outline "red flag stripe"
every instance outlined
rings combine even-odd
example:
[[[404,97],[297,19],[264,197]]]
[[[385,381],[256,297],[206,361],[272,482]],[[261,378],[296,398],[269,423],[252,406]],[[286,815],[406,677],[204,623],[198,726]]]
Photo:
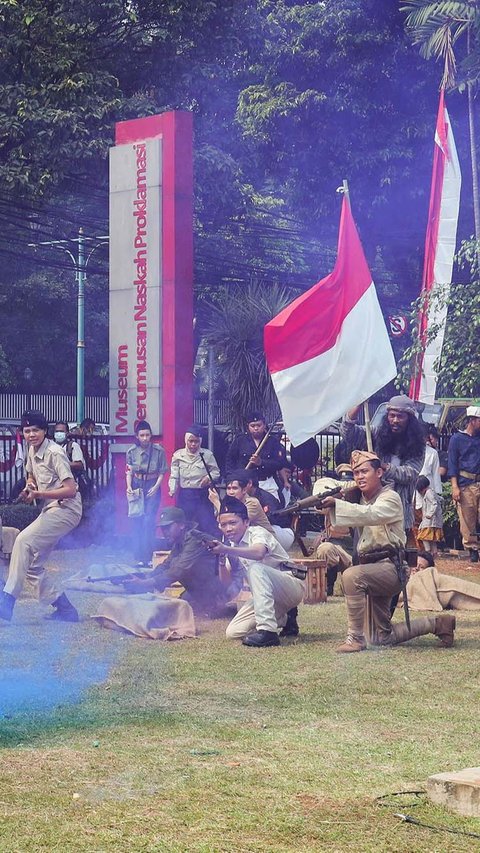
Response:
[[[334,346],[346,317],[371,285],[372,280],[352,215],[348,199],[344,196],[340,221],[337,260],[333,271],[287,307],[265,326],[264,339],[265,351],[270,372],[274,373],[313,358],[329,350]]]

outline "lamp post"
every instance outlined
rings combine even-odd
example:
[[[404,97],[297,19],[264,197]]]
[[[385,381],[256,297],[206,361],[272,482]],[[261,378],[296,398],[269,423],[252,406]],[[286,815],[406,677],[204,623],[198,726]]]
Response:
[[[25,382],[27,402],[26,405],[27,410],[31,410],[31,385],[33,376],[33,372],[30,367],[26,367],[23,373],[23,377]]]
[[[93,253],[101,246],[109,242],[109,237],[105,235],[94,237],[86,237],[81,226],[78,232],[78,237],[67,240],[47,241],[27,244],[31,247],[47,246],[63,250],[69,256],[75,269],[77,285],[77,334],[76,357],[76,418],[79,425],[84,418],[85,414],[84,408],[85,402],[85,286],[86,268]],[[76,244],[76,257],[68,247],[71,244]],[[86,256],[85,251],[87,245],[91,242],[95,243]]]

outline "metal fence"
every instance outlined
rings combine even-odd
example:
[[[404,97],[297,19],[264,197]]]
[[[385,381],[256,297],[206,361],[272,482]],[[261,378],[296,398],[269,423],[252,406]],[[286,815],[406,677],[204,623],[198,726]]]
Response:
[[[75,439],[81,446],[85,461],[86,471],[92,483],[92,495],[99,496],[107,487],[111,478],[112,464],[110,446],[114,440],[108,436],[75,437]],[[23,461],[16,443],[15,436],[0,436],[0,503],[10,503],[16,494],[16,488],[24,475],[24,468]]]
[[[76,423],[76,395],[64,395],[29,393],[5,393],[0,393],[0,420],[19,424],[22,413],[27,409],[36,409],[42,411],[50,423],[66,420],[70,424]],[[109,424],[109,401],[107,396],[86,396],[85,401],[85,417],[90,417],[98,424]]]
[[[98,496],[106,489],[110,481],[112,466],[110,446],[114,440],[111,436],[96,435],[87,437],[75,437],[82,449],[85,459],[86,471],[91,481],[93,495]],[[18,456],[18,450],[15,437],[8,435],[0,435],[0,503],[9,503],[15,492],[15,488],[24,475],[24,468],[22,458]],[[323,432],[315,435],[319,448],[319,459],[314,469],[306,474],[300,473],[300,478],[308,489],[310,483],[332,471],[338,459],[335,452],[342,437],[338,434]],[[443,433],[440,437],[440,446],[441,450],[447,450],[450,435]],[[277,437],[286,444],[286,434],[276,433]],[[294,471],[294,476],[298,475],[299,471]]]

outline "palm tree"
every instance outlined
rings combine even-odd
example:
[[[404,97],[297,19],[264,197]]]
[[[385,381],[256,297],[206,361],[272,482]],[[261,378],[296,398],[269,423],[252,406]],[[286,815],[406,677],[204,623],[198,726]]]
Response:
[[[443,59],[444,65],[441,87],[450,88],[457,87],[460,91],[466,87],[467,92],[468,106],[475,234],[478,246],[480,246],[480,211],[479,188],[476,147],[476,135],[474,115],[474,90],[480,74],[480,60],[478,35],[480,31],[480,8],[478,0],[438,0],[434,3],[429,0],[408,0],[401,5],[401,11],[406,12],[406,28],[410,33],[414,44],[419,44],[422,55],[428,59],[432,56]],[[460,81],[458,71],[454,47],[462,36],[466,36],[466,56],[460,64]]]
[[[227,286],[216,292],[215,301],[202,307],[202,331],[209,345],[214,346],[217,368],[225,384],[231,411],[232,426],[236,429],[243,429],[246,412],[256,409],[279,414],[278,404],[266,363],[263,345],[263,332],[265,324],[275,316],[297,295],[288,289],[275,284],[253,281],[246,286]]]

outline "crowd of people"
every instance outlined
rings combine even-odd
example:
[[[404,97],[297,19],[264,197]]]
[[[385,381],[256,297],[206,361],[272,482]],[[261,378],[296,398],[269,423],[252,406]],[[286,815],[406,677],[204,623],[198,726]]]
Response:
[[[444,610],[480,608],[480,597],[473,585],[437,573],[434,560],[442,534],[442,478],[451,477],[452,495],[458,509],[464,545],[474,563],[478,561],[480,492],[480,406],[467,408],[465,429],[451,436],[447,460],[437,452],[438,435],[432,426],[425,433],[412,400],[401,394],[389,400],[384,417],[368,443],[365,427],[357,424],[358,408],[347,412],[341,425],[343,452],[348,451],[349,464],[343,463],[313,485],[318,511],[324,520],[323,531],[314,545],[316,561],[326,570],[328,594],[332,594],[339,573],[346,607],[348,633],[336,651],[342,654],[362,651],[369,645],[394,645],[431,632],[447,647],[453,645],[455,616]],[[154,440],[149,422],[140,420],[135,429],[136,441],[126,455],[126,498],[129,508],[135,568],[152,570],[122,578],[122,587],[127,596],[162,592],[176,582],[184,587],[184,597],[198,613],[214,618],[234,612],[225,633],[251,647],[277,646],[281,636],[298,635],[297,608],[305,596],[306,565],[291,555],[294,536],[287,509],[293,493],[292,464],[279,437],[268,430],[264,414],[255,410],[246,416],[246,431],[233,440],[226,457],[224,484],[213,452],[202,447],[202,430],[193,426],[186,431],[184,447],[174,451],[169,467],[163,447]],[[17,538],[12,553],[7,581],[0,596],[0,618],[9,621],[25,580],[35,585],[39,599],[53,606],[52,619],[78,621],[78,612],[45,568],[46,558],[59,539],[78,525],[82,514],[77,475],[85,468],[79,445],[70,437],[67,423],[56,423],[53,441],[48,438],[46,421],[41,412],[25,412],[21,424],[27,447],[26,482],[20,498],[26,503],[41,501],[41,513]],[[158,522],[167,556],[158,566],[151,566]],[[168,476],[168,493],[177,505],[161,508],[162,482]],[[410,620],[408,602],[412,608],[438,611],[437,615]],[[405,621],[391,621],[400,596],[405,610]],[[407,566],[418,549],[418,560],[412,569]],[[338,491],[321,499],[332,484]]]

